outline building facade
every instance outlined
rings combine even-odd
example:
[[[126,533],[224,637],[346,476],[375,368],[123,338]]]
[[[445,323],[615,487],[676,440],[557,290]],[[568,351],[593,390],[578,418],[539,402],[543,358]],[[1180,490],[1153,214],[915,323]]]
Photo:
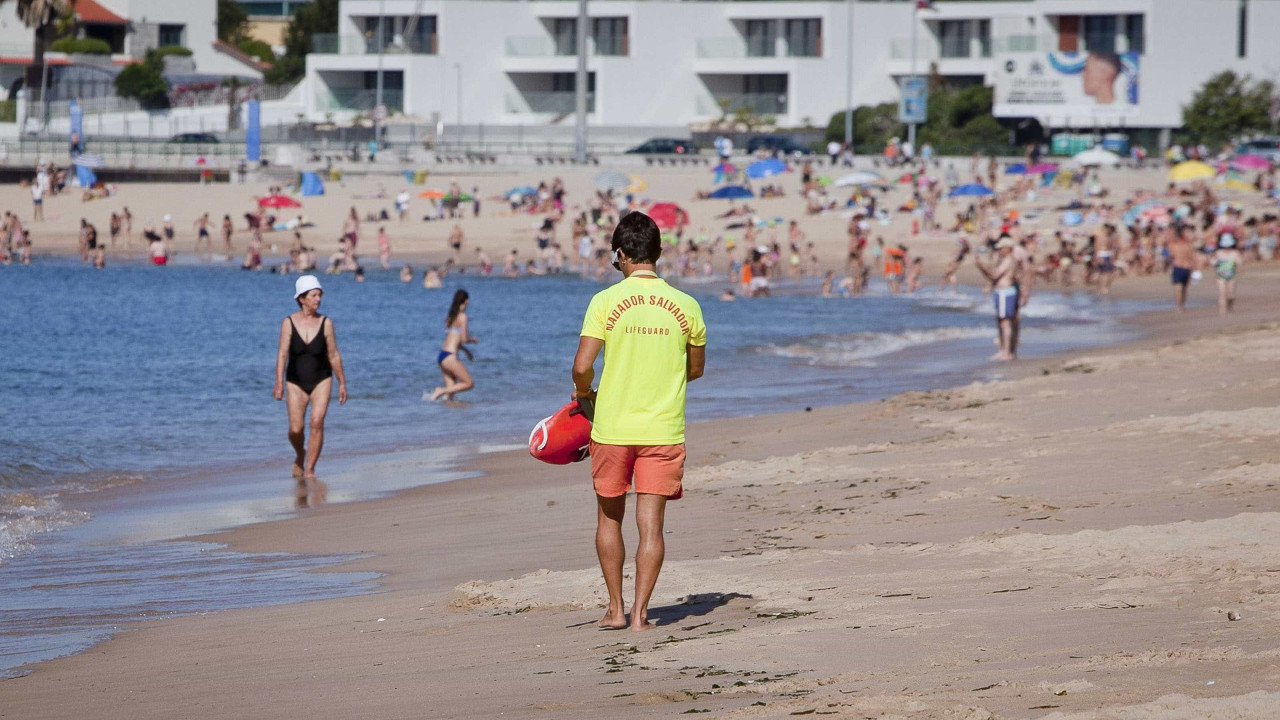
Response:
[[[1176,128],[1182,126],[1182,107],[1206,78],[1225,69],[1267,78],[1280,71],[1280,48],[1265,37],[1280,18],[1280,3],[1255,0],[938,0],[928,3],[865,0],[713,2],[594,0],[588,3],[587,54],[590,125],[668,127],[709,121],[738,111],[775,119],[782,126],[822,125],[846,107],[898,101],[900,78],[935,72],[958,84],[979,83],[996,87],[997,115],[1038,118],[1046,127]],[[565,0],[341,0],[338,34],[316,38],[305,76],[308,115],[315,120],[340,120],[372,111],[381,67],[384,104],[394,113],[459,125],[573,125],[578,3]]]
[[[46,63],[54,69],[55,81],[64,79],[74,87],[108,87],[118,69],[143,57],[148,50],[161,46],[179,45],[192,51],[185,73],[216,77],[232,75],[261,80],[262,69],[237,50],[218,41],[216,34],[216,0],[75,0],[76,36],[104,40],[112,51],[108,56],[78,57],[55,53],[46,53]],[[25,69],[32,63],[34,32],[16,16],[17,2],[0,3],[0,85],[11,94],[22,81]]]

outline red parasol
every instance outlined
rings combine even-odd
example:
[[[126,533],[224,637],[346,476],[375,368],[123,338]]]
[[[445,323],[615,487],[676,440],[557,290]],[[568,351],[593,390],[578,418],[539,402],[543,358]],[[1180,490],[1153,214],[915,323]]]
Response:
[[[301,203],[294,199],[286,196],[277,194],[258,199],[258,205],[263,208],[298,208],[302,207]]]
[[[687,212],[674,203],[667,203],[657,203],[650,208],[647,214],[653,219],[660,229],[671,229],[681,225],[688,225],[689,217]]]

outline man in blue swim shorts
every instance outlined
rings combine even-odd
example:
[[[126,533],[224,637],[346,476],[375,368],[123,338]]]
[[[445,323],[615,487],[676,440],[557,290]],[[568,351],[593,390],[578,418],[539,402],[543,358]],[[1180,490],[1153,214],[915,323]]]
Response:
[[[1008,361],[1016,359],[1016,341],[1019,318],[1019,297],[1020,289],[1017,281],[1021,274],[1021,264],[1014,254],[1015,241],[1007,234],[1002,236],[995,246],[997,256],[994,270],[984,264],[976,252],[974,256],[976,266],[993,285],[992,295],[995,307],[1000,350],[990,359],[1000,361]]]

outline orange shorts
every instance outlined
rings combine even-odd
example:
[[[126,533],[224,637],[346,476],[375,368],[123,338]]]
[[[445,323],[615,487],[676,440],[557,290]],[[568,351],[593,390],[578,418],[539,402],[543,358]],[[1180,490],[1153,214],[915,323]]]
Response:
[[[635,492],[662,495],[674,500],[683,496],[682,481],[684,472],[685,448],[684,444],[655,446],[626,446],[602,444],[591,441],[590,448],[592,475],[595,492],[602,497],[614,497],[625,495],[634,482]]]

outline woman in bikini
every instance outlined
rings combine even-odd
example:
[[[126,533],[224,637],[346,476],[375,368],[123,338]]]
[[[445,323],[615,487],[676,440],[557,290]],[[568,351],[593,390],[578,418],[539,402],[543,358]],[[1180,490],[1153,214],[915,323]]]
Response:
[[[332,321],[318,313],[323,293],[319,280],[314,275],[303,275],[295,282],[295,298],[300,310],[286,318],[281,324],[273,396],[278,400],[286,399],[289,419],[289,440],[296,454],[292,470],[294,477],[306,480],[315,480],[315,467],[323,445],[324,422],[331,396],[333,377],[337,377],[339,404],[345,404],[348,394],[342,362]],[[308,405],[311,406],[311,438],[308,446],[304,432],[304,422]]]
[[[469,334],[466,310],[469,303],[469,295],[465,290],[460,289],[455,292],[446,320],[446,336],[437,360],[444,380],[444,386],[435,388],[431,397],[432,402],[442,397],[452,401],[456,393],[467,391],[474,387],[474,382],[469,372],[460,359],[459,354],[465,354],[472,360],[471,352],[465,348],[464,343],[475,343],[477,338]]]

